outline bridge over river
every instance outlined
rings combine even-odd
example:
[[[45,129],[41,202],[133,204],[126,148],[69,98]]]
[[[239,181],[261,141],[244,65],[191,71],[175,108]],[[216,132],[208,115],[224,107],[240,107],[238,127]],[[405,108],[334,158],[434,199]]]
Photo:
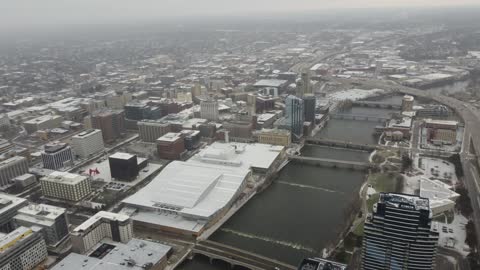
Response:
[[[199,254],[208,257],[212,263],[213,260],[220,260],[229,263],[232,267],[237,266],[241,266],[253,270],[293,270],[297,269],[296,267],[273,259],[239,249],[213,241],[206,240],[197,243],[191,253],[194,255]]]

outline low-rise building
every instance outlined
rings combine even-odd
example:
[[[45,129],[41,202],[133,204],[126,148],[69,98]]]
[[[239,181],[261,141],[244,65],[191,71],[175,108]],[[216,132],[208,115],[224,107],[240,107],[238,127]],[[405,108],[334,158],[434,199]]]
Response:
[[[41,228],[35,227],[30,228],[24,227],[20,227],[10,233],[0,238],[0,269],[5,270],[30,270],[36,267],[47,258],[48,254],[46,245],[42,235],[40,232]]]
[[[23,123],[26,130],[29,134],[33,133],[39,130],[50,129],[60,127],[63,120],[63,117],[58,115],[45,115],[26,121]]]
[[[28,173],[29,168],[27,158],[19,156],[15,156],[0,162],[0,188],[8,187],[14,183],[13,180],[16,177]]]
[[[73,251],[82,254],[89,250],[103,239],[108,238],[115,242],[129,243],[133,236],[133,228],[132,221],[129,216],[104,211],[100,211],[89,219],[77,227],[71,232],[72,248]]]
[[[263,129],[254,133],[254,137],[256,138],[259,143],[266,144],[278,145],[287,146],[291,143],[291,132],[287,130],[279,129]]]
[[[43,235],[47,245],[55,246],[68,235],[68,223],[65,208],[57,207],[45,204],[31,204],[18,210],[18,214],[14,218],[15,223],[19,226],[29,227],[34,226],[42,228],[41,232]]]
[[[54,171],[49,175],[40,179],[42,190],[44,196],[70,201],[78,201],[82,199],[86,196],[91,193],[91,185],[90,181],[88,177],[70,173],[64,172],[60,172]]]
[[[28,201],[25,199],[3,193],[0,193],[0,232],[4,233],[8,233],[12,231],[15,227],[12,218],[17,214],[18,210],[27,205]]]
[[[99,243],[95,249],[91,256],[83,255],[75,253],[71,253],[60,262],[54,266],[51,270],[71,270],[72,265],[77,266],[76,270],[143,270],[147,269],[152,270],[162,270],[166,267],[168,257],[172,251],[172,247],[156,243],[137,239],[133,239],[126,243],[113,242]]]

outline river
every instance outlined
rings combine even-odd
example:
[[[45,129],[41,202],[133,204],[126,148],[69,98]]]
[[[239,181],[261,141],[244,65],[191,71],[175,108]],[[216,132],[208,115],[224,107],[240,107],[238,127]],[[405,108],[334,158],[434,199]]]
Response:
[[[345,212],[354,197],[358,192],[365,178],[364,172],[341,169],[319,167],[291,162],[286,166],[268,189],[254,197],[215,233],[209,239],[216,241],[291,264],[296,266],[304,257],[313,256],[319,256],[324,248],[337,242],[338,236],[345,227]],[[366,161],[369,153],[339,149],[330,149],[318,146],[308,146],[305,150],[305,154],[321,157],[335,158],[348,157],[357,161]],[[226,266],[220,263],[211,265],[203,258],[199,257],[182,265],[179,269],[184,270],[224,270]]]

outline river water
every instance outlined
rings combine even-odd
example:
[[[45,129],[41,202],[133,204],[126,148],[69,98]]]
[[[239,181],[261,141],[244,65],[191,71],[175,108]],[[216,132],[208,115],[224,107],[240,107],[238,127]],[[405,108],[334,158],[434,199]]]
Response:
[[[291,162],[286,166],[268,189],[257,195],[241,209],[215,233],[209,239],[291,264],[296,266],[304,257],[313,256],[319,256],[323,249],[333,244],[338,240],[338,236],[345,227],[345,211],[355,194],[357,194],[365,178],[364,172],[341,169],[319,167]],[[369,153],[339,149],[331,149],[318,146],[309,146],[304,150],[304,155],[336,159],[348,156],[351,161],[366,161]],[[178,269],[185,270],[223,270],[229,268],[222,263],[210,265],[205,258],[197,257],[193,261],[187,262]]]

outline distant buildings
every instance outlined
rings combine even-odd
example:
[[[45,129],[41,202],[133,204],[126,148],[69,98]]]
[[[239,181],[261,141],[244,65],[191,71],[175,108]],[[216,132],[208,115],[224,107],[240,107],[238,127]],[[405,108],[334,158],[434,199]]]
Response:
[[[161,137],[167,133],[172,131],[171,124],[169,123],[165,123],[154,121],[139,121],[138,124],[139,135],[141,140],[145,142],[149,142],[152,143],[156,142],[157,139]]]
[[[289,126],[293,136],[300,139],[303,135],[304,113],[304,104],[303,100],[295,96],[289,95],[286,99],[285,103],[286,105],[286,117],[287,125]]]
[[[157,145],[157,149],[159,157],[163,159],[169,159],[171,160],[180,159],[182,154],[186,151],[185,145],[185,141],[182,133],[167,133],[161,137],[156,140]]]
[[[139,167],[137,157],[136,155],[132,155],[127,153],[123,153],[117,152],[109,157],[109,162],[111,177],[117,180],[122,181],[131,181],[135,179],[138,175],[139,171]]]
[[[25,157],[15,156],[0,162],[0,189],[9,186],[13,184],[13,179],[18,176],[28,173],[29,168],[27,159]]]
[[[76,202],[82,199],[86,196],[91,193],[91,184],[89,179],[85,176],[70,173],[62,172],[54,172],[49,175],[41,178],[40,181],[42,189],[44,196],[70,201]]]
[[[413,111],[414,103],[414,97],[409,95],[405,95],[402,100],[402,104],[401,108],[402,112],[409,112]]]
[[[439,235],[438,231],[436,227],[437,223],[432,223],[432,214],[428,199],[410,195],[389,193],[381,193],[379,200],[373,207],[373,214],[367,218],[364,229],[365,233],[363,242],[362,269],[368,270],[383,269],[414,269],[431,270],[435,269],[436,252]]]
[[[287,146],[291,143],[291,132],[287,130],[279,129],[263,129],[255,132],[254,135],[259,143],[266,144],[278,145]]]
[[[72,248],[74,252],[82,254],[89,250],[103,239],[108,238],[115,242],[127,243],[133,238],[133,228],[132,221],[129,217],[125,215],[102,211],[100,211],[89,219],[77,227],[71,232]]]
[[[127,104],[126,104],[124,108],[125,112],[125,118],[132,120],[136,120],[137,121],[147,119],[158,119],[162,117],[162,111],[160,107],[156,107],[150,106],[144,103],[138,102],[131,102]]]
[[[34,227],[30,228],[24,227],[20,227],[8,234],[0,237],[0,269],[25,270],[30,270],[36,267],[48,257],[47,248],[39,227]]]
[[[0,193],[0,233],[8,233],[15,229],[15,225],[13,222],[13,218],[17,213],[18,210],[27,205],[28,205],[28,201],[25,199],[3,193]]]
[[[55,128],[60,127],[63,120],[63,117],[58,115],[44,115],[24,122],[23,124],[24,126],[26,131],[30,134],[35,132],[39,130],[51,129]]]
[[[200,105],[200,112],[201,118],[206,119],[212,121],[217,121],[219,117],[219,106],[217,101],[213,100],[205,100],[207,101],[202,101]]]
[[[65,167],[67,165],[72,165],[74,160],[73,152],[71,148],[68,144],[64,143],[57,142],[53,142],[45,145],[44,150],[41,155],[44,168],[48,169],[55,170]]]
[[[72,141],[71,144],[75,154],[82,158],[87,158],[95,154],[104,150],[104,145],[103,140],[102,131],[97,129],[91,129],[80,133],[72,137]]]
[[[43,235],[47,245],[55,246],[69,234],[66,213],[66,209],[44,204],[33,205],[31,204],[18,210],[18,214],[14,217],[15,225],[27,227],[36,226],[42,228],[41,232]]]
[[[103,137],[105,143],[110,143],[114,141],[123,135],[126,131],[125,126],[124,112],[120,110],[102,110],[104,111],[99,111],[92,114],[90,118],[91,123],[91,127],[95,129],[101,129]]]

